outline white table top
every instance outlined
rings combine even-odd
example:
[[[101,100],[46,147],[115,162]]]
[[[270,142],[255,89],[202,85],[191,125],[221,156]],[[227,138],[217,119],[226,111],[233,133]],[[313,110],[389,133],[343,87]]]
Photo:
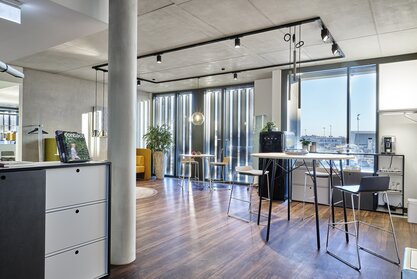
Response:
[[[289,159],[320,160],[346,160],[355,159],[355,156],[351,155],[343,154],[337,154],[315,153],[310,153],[303,155],[290,155],[283,152],[275,153],[253,153],[250,155],[257,158],[272,159]]]
[[[215,155],[209,154],[180,154],[180,156],[185,157],[190,157],[194,158],[203,157],[215,157]]]

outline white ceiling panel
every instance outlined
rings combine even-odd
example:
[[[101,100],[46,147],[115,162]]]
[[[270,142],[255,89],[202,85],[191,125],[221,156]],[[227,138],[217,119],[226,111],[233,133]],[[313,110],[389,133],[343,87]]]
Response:
[[[368,1],[362,0],[317,0],[313,1],[309,0],[295,0],[291,1],[283,0],[250,0],[254,5],[272,21],[277,25],[285,23],[317,16],[320,16],[336,40],[341,40],[363,36],[374,35],[376,32],[373,20],[371,8]]]
[[[147,53],[174,47],[207,40],[211,37],[218,37],[222,34],[212,27],[206,24],[197,18],[192,16],[174,4],[165,8],[139,17],[138,22],[138,49],[139,53]]]
[[[251,68],[267,65],[270,65],[267,61],[257,56],[244,56],[237,58],[232,58],[224,60],[190,66],[164,70],[147,73],[141,73],[139,77],[151,80],[154,78],[158,81],[171,79],[188,77],[211,74],[212,73],[218,73],[222,72],[223,67],[225,72],[242,69]]]
[[[225,34],[232,34],[244,31],[254,30],[270,26],[273,23],[269,20],[260,12],[247,0],[209,0],[211,1],[203,0],[194,0],[178,5],[183,9]]]
[[[106,59],[93,49],[89,49],[85,47],[81,48],[66,44],[54,47],[44,52],[14,61],[14,62],[21,66],[26,67],[33,68],[54,73],[63,72],[87,66],[88,65],[96,64]]]
[[[139,0],[138,3],[138,15],[143,15],[151,12],[165,7],[173,4],[173,2],[169,0]]]
[[[280,64],[287,63],[290,61],[292,61],[292,56],[290,59],[290,55],[289,50],[284,50],[282,51],[273,52],[269,53],[263,54],[260,56],[264,58],[271,64]],[[306,53],[303,49],[301,52],[301,60],[307,60],[311,59]],[[297,60],[298,58],[298,50],[297,52]]]
[[[367,36],[369,37],[364,37],[353,39],[341,41],[338,42],[339,45],[344,52],[347,59],[350,60],[354,60],[365,59],[373,57],[377,57],[381,56],[381,52],[379,44],[378,36]],[[329,47],[329,53],[330,51],[330,45]]]
[[[415,28],[417,27],[417,0],[370,0],[372,7],[376,24],[377,30],[379,34],[384,33],[408,29]]]
[[[2,39],[0,46],[0,57],[2,61],[9,62],[36,53],[43,51],[51,47],[103,30],[107,28],[107,24],[55,3],[49,1],[35,0],[27,0],[21,5],[22,15],[22,24],[17,24],[10,22],[0,21],[0,36]]]
[[[417,28],[403,31],[388,33],[379,35],[379,41],[380,43],[382,56],[396,55],[400,54],[413,53],[417,53]],[[399,50],[400,47],[400,52]]]

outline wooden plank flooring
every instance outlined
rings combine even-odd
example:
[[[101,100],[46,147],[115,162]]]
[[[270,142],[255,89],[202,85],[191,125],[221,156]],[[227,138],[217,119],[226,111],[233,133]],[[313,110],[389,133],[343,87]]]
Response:
[[[193,183],[192,188],[181,190],[179,179],[167,178],[163,181],[138,181],[137,185],[158,189],[158,194],[150,198],[137,200],[137,258],[132,264],[121,266],[112,266],[110,278],[140,279],[166,278],[291,278],[400,278],[401,268],[361,251],[362,269],[359,273],[325,253],[325,249],[328,209],[324,206],[320,206],[320,225],[322,249],[317,251],[314,218],[301,220],[301,203],[292,202],[292,220],[287,222],[287,203],[274,202],[270,241],[267,245],[264,241],[266,229],[264,225],[256,226],[255,214],[250,224],[226,216],[230,191],[222,189],[216,191],[202,190],[200,184]],[[361,243],[375,249],[385,251],[388,256],[394,257],[393,243],[387,235],[364,226],[361,229]],[[404,247],[417,247],[417,225],[407,223],[407,219],[396,217],[394,221],[398,239],[401,259]],[[332,239],[331,248],[338,253],[355,258],[353,240],[346,246],[343,233],[334,233]],[[362,218],[368,222],[388,228],[389,220],[386,214],[363,211]],[[246,214],[245,205],[235,201],[232,210],[238,214]],[[246,187],[237,187],[239,196],[247,196]],[[307,205],[306,211],[310,215],[313,211],[312,205]],[[267,213],[266,202],[262,212]],[[253,209],[257,209],[257,199],[254,195],[256,201]],[[336,216],[341,217],[341,209]]]

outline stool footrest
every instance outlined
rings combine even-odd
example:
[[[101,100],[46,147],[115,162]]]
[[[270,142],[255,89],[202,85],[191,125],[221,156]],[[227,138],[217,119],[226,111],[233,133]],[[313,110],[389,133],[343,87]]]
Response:
[[[354,269],[358,271],[360,270],[360,267],[356,266],[345,260],[333,253],[328,250],[326,252],[333,257],[347,265]]]

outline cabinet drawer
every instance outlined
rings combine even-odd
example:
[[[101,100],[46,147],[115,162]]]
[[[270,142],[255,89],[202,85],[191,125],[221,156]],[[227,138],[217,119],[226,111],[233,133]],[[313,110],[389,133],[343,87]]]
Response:
[[[299,169],[293,172],[292,181],[293,185],[297,184],[300,185],[304,185],[305,181],[305,175],[306,169],[304,168],[300,169]],[[318,187],[327,188],[329,187],[329,179],[327,178],[317,178],[317,185]],[[311,177],[308,176],[307,179],[307,184],[308,186],[312,186],[313,184]]]
[[[46,170],[46,210],[56,208],[105,199],[107,191],[106,166],[90,166],[86,167],[63,168],[51,169]]]
[[[304,185],[293,185],[292,190],[292,199],[295,201],[303,201],[304,197]],[[328,188],[321,188],[317,187],[318,203],[321,204],[328,204],[329,200],[329,192]],[[312,185],[311,187],[307,186],[306,193],[306,202],[314,202],[314,193]]]
[[[102,240],[94,243],[59,254],[45,258],[45,278],[48,279],[75,279],[73,278],[82,279],[100,278],[107,274],[107,257],[106,240]]]
[[[48,254],[63,249],[106,236],[107,218],[107,203],[103,202],[103,203],[96,204],[47,213],[45,223],[46,228],[45,243],[45,253]]]

